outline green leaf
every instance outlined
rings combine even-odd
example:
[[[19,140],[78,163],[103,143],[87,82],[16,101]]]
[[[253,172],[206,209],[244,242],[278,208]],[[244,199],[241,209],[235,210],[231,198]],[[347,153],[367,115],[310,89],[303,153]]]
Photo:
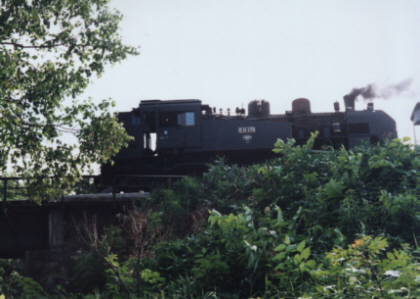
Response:
[[[308,247],[306,248],[302,251],[301,255],[303,259],[308,259],[310,255],[310,248]]]
[[[279,261],[283,260],[286,256],[286,252],[282,252],[278,254],[273,258],[273,260],[278,261]]]
[[[330,179],[329,184],[328,182],[325,186],[325,191],[326,195],[330,198],[334,198],[339,196],[343,194],[340,193],[345,189],[345,186],[340,182],[338,182],[334,179]]]
[[[288,252],[292,252],[296,251],[296,245],[292,244],[290,246],[289,244],[286,248],[287,253]]]
[[[295,265],[299,265],[300,264],[302,260],[302,256],[298,254],[297,253],[294,257],[294,261]]]
[[[286,245],[285,244],[281,244],[279,245],[273,250],[278,251],[283,251],[286,247]]]
[[[389,252],[386,253],[386,254],[388,258],[388,259],[393,260],[395,260],[395,257],[393,253]]]
[[[301,251],[305,248],[306,242],[304,239],[297,247],[296,250],[300,252],[303,252]]]
[[[315,260],[310,260],[306,262],[306,264],[309,268],[314,269],[315,269],[316,265],[316,264]]]

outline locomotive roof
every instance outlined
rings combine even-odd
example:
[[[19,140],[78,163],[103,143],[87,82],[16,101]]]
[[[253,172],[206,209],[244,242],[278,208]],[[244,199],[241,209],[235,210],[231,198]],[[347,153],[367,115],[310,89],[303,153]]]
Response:
[[[201,104],[201,100],[195,99],[181,99],[177,100],[142,100],[140,103],[141,106],[156,105],[162,105],[181,104]]]

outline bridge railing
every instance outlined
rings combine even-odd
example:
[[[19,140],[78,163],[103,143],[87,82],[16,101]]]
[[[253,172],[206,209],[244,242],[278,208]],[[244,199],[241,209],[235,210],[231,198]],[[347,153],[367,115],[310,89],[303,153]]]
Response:
[[[0,177],[0,200],[2,200],[2,207],[3,211],[5,210],[7,201],[32,201],[31,182],[35,180],[35,179],[19,177]],[[84,189],[88,190],[86,186],[92,186],[94,182],[94,179],[98,176],[88,175],[87,176],[83,176],[83,178],[79,184],[75,188],[75,190],[79,189],[80,190]],[[56,177],[46,177],[41,180],[46,180],[57,179]],[[45,185],[48,186],[48,182],[45,182]],[[45,200],[49,200],[46,197]],[[39,180],[39,178],[36,179]]]
[[[183,175],[115,175],[112,179],[111,185],[104,186],[101,181],[101,176],[91,175],[82,176],[83,179],[73,188],[73,194],[85,194],[108,193],[112,193],[114,200],[116,193],[150,191],[156,185],[170,189],[174,181],[178,180],[184,177]],[[31,178],[13,177],[0,177],[0,195],[3,201],[2,210],[6,210],[7,201],[32,201],[31,194]],[[46,177],[45,180],[57,179],[57,177]],[[46,198],[43,200],[51,200],[50,198]],[[60,199],[52,199],[56,201]],[[48,187],[48,182],[45,183]]]

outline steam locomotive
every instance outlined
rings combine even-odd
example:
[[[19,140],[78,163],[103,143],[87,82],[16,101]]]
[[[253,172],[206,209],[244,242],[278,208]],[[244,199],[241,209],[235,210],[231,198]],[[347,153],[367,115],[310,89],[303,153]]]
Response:
[[[114,164],[102,165],[101,173],[105,184],[110,184],[114,176],[131,175],[155,176],[176,175],[199,175],[207,169],[206,165],[218,157],[225,157],[228,162],[243,165],[259,163],[274,156],[272,149],[278,137],[285,141],[289,138],[294,138],[297,145],[305,144],[311,133],[318,130],[319,134],[315,141],[314,149],[321,149],[327,146],[351,148],[365,141],[374,143],[397,137],[395,121],[383,111],[374,110],[373,103],[368,103],[365,111],[355,111],[355,96],[349,95],[344,97],[345,109],[341,113],[338,101],[334,103],[334,112],[326,113],[311,113],[310,100],[303,98],[292,101],[292,110],[282,115],[270,114],[270,103],[262,99],[249,102],[247,116],[245,109],[236,108],[235,113],[228,110],[224,113],[204,104],[199,100],[143,100],[138,107],[128,112],[120,112],[118,118],[123,124],[128,134],[134,137],[127,148],[123,149],[114,158]]]

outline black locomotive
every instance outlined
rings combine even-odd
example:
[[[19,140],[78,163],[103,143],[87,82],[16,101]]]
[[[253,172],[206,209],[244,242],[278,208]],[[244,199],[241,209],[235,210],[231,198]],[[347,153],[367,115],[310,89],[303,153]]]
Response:
[[[119,119],[124,125],[129,135],[133,136],[134,140],[114,158],[115,165],[102,165],[102,178],[105,184],[110,184],[114,176],[131,175],[163,176],[168,175],[196,175],[206,170],[206,164],[218,157],[225,157],[229,163],[247,165],[261,162],[274,156],[272,148],[278,138],[285,140],[294,138],[297,144],[304,144],[310,136],[311,132],[320,131],[315,141],[314,149],[321,149],[326,146],[351,148],[367,140],[374,143],[397,137],[395,121],[383,111],[374,110],[373,103],[368,103],[366,111],[355,111],[354,106],[355,96],[344,96],[345,112],[340,112],[339,102],[334,103],[334,113],[311,113],[309,100],[302,98],[292,101],[292,110],[282,115],[270,114],[270,104],[266,101],[250,101],[247,116],[244,109],[236,108],[234,113],[228,110],[224,113],[201,103],[201,100],[173,100],[169,101],[153,100],[141,101],[139,107],[129,112],[119,112]]]

